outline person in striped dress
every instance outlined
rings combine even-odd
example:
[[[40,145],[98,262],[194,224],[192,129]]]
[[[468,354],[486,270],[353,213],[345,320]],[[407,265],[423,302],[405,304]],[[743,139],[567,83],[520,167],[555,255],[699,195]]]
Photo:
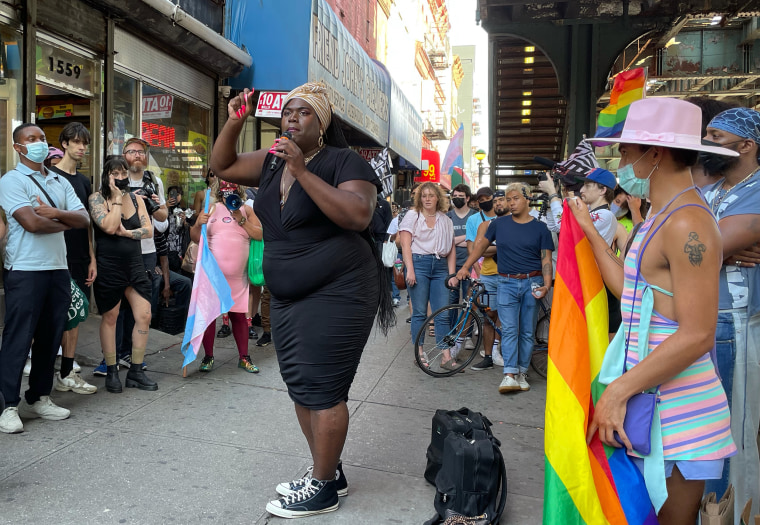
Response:
[[[722,245],[717,223],[693,184],[690,168],[696,163],[699,150],[735,157],[735,152],[716,146],[703,146],[700,141],[701,111],[692,104],[677,99],[651,98],[632,103],[621,137],[605,140],[620,143],[619,185],[628,193],[639,198],[650,198],[652,207],[648,218],[636,232],[624,263],[595,229],[585,205],[576,199],[569,205],[588,238],[607,287],[621,299],[622,335],[627,345],[611,345],[607,354],[625,346],[623,367],[598,400],[588,431],[589,440],[598,431],[602,443],[620,448],[616,433],[642,471],[661,525],[695,523],[706,480],[721,477],[724,459],[737,452],[731,436],[728,403],[709,352],[714,348],[717,318]],[[646,456],[636,453],[623,427],[629,398],[644,391],[654,391],[658,396],[655,427],[661,430],[650,435],[652,452]],[[639,346],[639,337],[648,338]],[[654,466],[650,458],[659,459]]]

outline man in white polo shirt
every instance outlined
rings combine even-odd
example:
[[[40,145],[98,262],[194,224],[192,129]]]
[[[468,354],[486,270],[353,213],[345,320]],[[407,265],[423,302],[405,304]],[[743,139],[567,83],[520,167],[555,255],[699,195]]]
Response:
[[[23,432],[23,425],[19,417],[58,420],[69,418],[70,411],[54,404],[49,397],[53,384],[55,359],[62,335],[71,298],[70,280],[63,232],[73,228],[88,228],[89,216],[70,183],[66,179],[48,171],[42,164],[49,152],[44,132],[34,124],[22,124],[13,131],[13,149],[20,155],[20,163],[0,179],[0,205],[5,211],[8,221],[7,243],[4,264],[4,282],[6,311],[0,358],[0,389],[7,405],[0,416],[0,431],[7,433]],[[29,378],[29,386],[22,401],[20,397],[22,372],[32,340],[32,365]]]

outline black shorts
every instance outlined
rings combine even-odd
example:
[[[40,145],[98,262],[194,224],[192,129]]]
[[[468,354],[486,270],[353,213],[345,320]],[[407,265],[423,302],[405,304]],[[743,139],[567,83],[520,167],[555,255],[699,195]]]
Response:
[[[96,303],[101,314],[109,311],[115,307],[121,300],[125,290],[130,286],[150,303],[152,296],[152,284],[145,269],[142,257],[139,255],[126,260],[101,256],[97,258],[98,275],[94,283],[93,289]]]
[[[68,260],[67,262],[69,271],[71,278],[85,295],[89,302],[90,299],[90,286],[86,284],[86,282],[88,275],[89,260]]]

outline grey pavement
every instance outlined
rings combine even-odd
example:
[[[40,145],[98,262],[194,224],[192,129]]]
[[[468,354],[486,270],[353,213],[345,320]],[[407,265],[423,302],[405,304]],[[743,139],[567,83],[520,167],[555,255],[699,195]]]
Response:
[[[273,345],[261,349],[250,342],[250,355],[262,372],[253,375],[237,368],[237,354],[232,337],[216,340],[214,371],[205,375],[197,371],[199,360],[188,368],[188,377],[182,378],[180,338],[151,330],[146,360],[150,376],[160,384],[156,393],[124,388],[122,395],[105,392],[104,379],[92,376],[93,366],[100,362],[99,316],[92,316],[81,328],[77,360],[83,366],[82,377],[101,388],[94,396],[52,391],[51,399],[73,412],[66,421],[24,420],[25,433],[14,435],[0,434],[0,524],[275,524],[289,521],[269,515],[263,508],[275,496],[275,484],[302,476],[310,462],[307,444],[299,429],[292,404],[281,379]],[[350,491],[337,512],[296,520],[305,524],[421,524],[433,515],[434,488],[423,479],[433,413],[438,408],[455,409],[465,406],[484,413],[494,422],[494,433],[501,441],[509,478],[507,508],[501,524],[533,524],[541,522],[543,499],[543,433],[546,382],[532,373],[530,392],[499,395],[500,370],[471,371],[441,380],[427,376],[414,366],[406,311],[399,310],[399,323],[387,339],[379,334],[371,336],[349,396],[350,429],[342,460]]]

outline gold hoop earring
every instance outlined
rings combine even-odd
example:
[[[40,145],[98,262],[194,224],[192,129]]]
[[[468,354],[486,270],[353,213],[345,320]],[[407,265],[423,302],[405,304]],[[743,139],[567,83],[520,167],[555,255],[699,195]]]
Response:
[[[318,145],[320,148],[324,147],[324,143],[323,134],[321,131],[320,134],[318,141]]]

